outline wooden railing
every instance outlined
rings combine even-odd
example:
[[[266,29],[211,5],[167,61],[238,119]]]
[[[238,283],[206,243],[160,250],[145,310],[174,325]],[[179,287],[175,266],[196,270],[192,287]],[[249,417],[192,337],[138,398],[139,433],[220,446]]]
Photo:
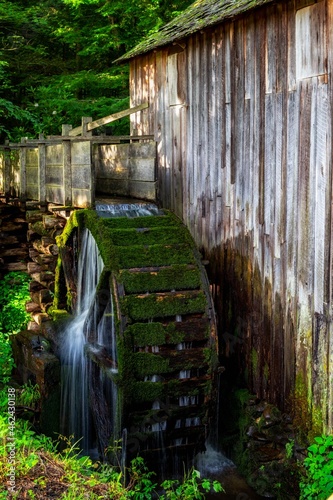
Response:
[[[152,136],[92,136],[91,130],[133,113],[138,112],[148,107],[147,103],[95,121],[84,116],[81,126],[73,129],[70,125],[62,125],[62,136],[52,136],[47,138],[31,139],[23,138],[19,144],[8,144],[0,147],[0,190],[6,197],[15,197],[55,203],[67,206],[86,207],[94,205],[96,191],[106,195],[120,195],[155,200],[156,196],[156,174],[155,170],[156,154],[156,144]]]

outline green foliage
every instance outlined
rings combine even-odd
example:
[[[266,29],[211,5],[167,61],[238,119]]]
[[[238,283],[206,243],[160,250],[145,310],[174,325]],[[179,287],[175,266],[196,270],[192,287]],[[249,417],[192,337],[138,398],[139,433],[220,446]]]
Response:
[[[314,438],[315,443],[308,447],[308,455],[304,462],[305,473],[306,475],[304,479],[300,484],[300,500],[326,500],[333,492],[333,435],[323,435]]]
[[[131,461],[131,464],[129,470],[129,475],[130,479],[128,487],[128,498],[132,498],[136,500],[149,500],[152,498],[152,494],[157,484],[152,482],[152,478],[155,474],[154,472],[150,472],[145,464],[143,458],[137,457]]]
[[[149,500],[157,494],[155,489],[157,485],[153,480],[155,473],[148,470],[143,458],[139,457],[133,459],[126,470],[104,463],[95,463],[89,458],[80,454],[79,443],[73,443],[71,439],[59,435],[58,442],[53,442],[50,438],[43,435],[37,435],[31,428],[27,421],[17,419],[15,425],[15,463],[16,491],[21,498],[40,498],[46,488],[50,491],[56,491],[61,483],[62,491],[56,497],[65,500],[75,500],[88,498],[92,500],[111,498],[115,500]],[[184,482],[174,481],[165,481],[162,485],[166,493],[158,498],[166,500],[205,499],[205,493],[212,489],[217,492],[222,491],[222,487],[218,482],[200,478],[200,474],[192,469],[184,478]],[[1,409],[0,418],[0,498],[6,498],[8,476],[10,472],[10,463],[8,459],[9,447],[8,431],[10,426],[5,415],[5,409],[7,405],[7,391],[2,390],[0,394],[0,405]],[[63,448],[60,453],[58,447]],[[30,487],[33,481],[34,488]]]
[[[28,383],[23,385],[17,392],[16,404],[31,407],[35,407],[39,403],[40,399],[40,392],[38,384],[32,384],[30,380]]]
[[[132,391],[128,391],[128,396],[132,402],[130,403],[136,402],[142,404],[142,402],[150,401],[151,402],[163,398],[168,389],[162,382],[153,382],[147,381],[145,382],[134,382],[131,387]]]
[[[30,299],[29,290],[30,277],[26,274],[21,272],[10,272],[5,276],[1,282],[0,293],[0,306],[1,310],[0,317],[0,330],[3,332],[12,334],[20,331],[30,318],[29,314],[25,310],[25,302]]]
[[[201,500],[205,498],[204,492],[208,493],[212,488],[214,492],[224,492],[223,488],[218,481],[212,481],[208,479],[200,479],[200,472],[192,468],[189,472],[185,474],[183,483],[181,483],[177,480],[167,480],[163,482],[161,486],[165,489],[165,495],[160,496],[161,500],[181,500],[196,499]]]
[[[10,378],[11,373],[14,366],[14,360],[12,354],[12,350],[8,334],[0,331],[0,384],[4,384],[8,382]]]
[[[293,457],[295,445],[295,441],[296,440],[292,439],[290,441],[286,443],[285,447],[286,451],[286,459],[289,460]]]
[[[27,274],[19,272],[10,272],[2,280],[0,286],[0,383],[5,383],[9,381],[14,364],[10,340],[10,335],[18,332],[25,326],[30,317],[25,310],[25,303],[29,298],[28,285],[30,278]]]
[[[80,125],[82,116],[91,116],[96,119],[127,108],[129,104],[128,66],[113,65],[113,61],[187,6],[192,0],[177,0],[170,3],[163,0],[124,0],[55,0],[51,2],[47,0],[0,0],[0,77],[1,81],[0,96],[0,137],[17,141],[23,136],[35,137],[38,133],[51,134],[61,134],[61,124]],[[100,131],[112,134],[124,134],[129,132],[129,119],[125,118],[105,127]]]

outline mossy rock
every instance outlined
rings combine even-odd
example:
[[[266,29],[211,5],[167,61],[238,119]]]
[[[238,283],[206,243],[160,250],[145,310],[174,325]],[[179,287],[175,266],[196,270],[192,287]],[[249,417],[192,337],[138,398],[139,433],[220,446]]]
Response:
[[[50,308],[48,311],[49,316],[55,321],[65,321],[70,319],[72,317],[71,316],[67,310],[63,309],[58,309]]]

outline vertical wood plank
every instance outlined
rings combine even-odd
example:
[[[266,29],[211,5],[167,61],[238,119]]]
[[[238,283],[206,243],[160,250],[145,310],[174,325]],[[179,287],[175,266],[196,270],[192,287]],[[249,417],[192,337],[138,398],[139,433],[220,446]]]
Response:
[[[62,144],[63,150],[63,165],[64,199],[64,204],[67,206],[72,206],[72,186],[72,180],[71,157],[71,140],[63,140]],[[90,181],[91,183],[91,178]]]
[[[45,144],[39,144],[38,147],[38,169],[39,173],[38,180],[38,195],[39,201],[44,202],[46,201],[46,149]]]
[[[26,161],[27,149],[25,146],[21,146],[20,149],[20,198],[25,201],[26,195],[26,185],[27,181],[26,174]],[[24,137],[22,140],[21,138],[21,143],[25,143],[25,138]]]
[[[317,118],[314,141],[316,148],[315,157],[314,187],[315,192],[314,219],[314,260],[315,264],[314,269],[314,311],[323,315],[324,311],[325,292],[324,290],[325,276],[325,248],[323,244],[325,241],[325,234],[327,218],[327,198],[326,194],[328,183],[328,176],[327,167],[328,163],[327,150],[327,140],[328,118],[327,114],[328,108],[327,85],[318,85],[316,98]]]
[[[271,219],[272,203],[274,203],[274,197],[272,200],[272,189],[274,189],[273,180],[275,177],[275,139],[274,141],[275,133],[275,112],[274,99],[272,94],[267,94],[265,100],[265,155],[264,159],[265,167],[263,174],[264,180],[263,186],[264,190],[263,195],[263,201],[264,231],[266,235],[269,235],[271,231]]]
[[[265,93],[271,93],[276,90],[277,83],[276,78],[276,74],[277,70],[276,65],[277,58],[276,55],[277,47],[278,43],[276,37],[276,26],[275,5],[268,7],[267,12],[266,32],[265,57],[265,67],[266,71],[265,84]]]
[[[3,191],[5,195],[5,196],[9,196],[11,191],[11,149],[5,147],[3,151],[3,160],[2,164],[3,168],[2,172],[3,178]]]
[[[283,117],[283,97],[282,93],[277,93],[275,96],[275,144],[276,142],[275,151],[275,174],[274,185],[272,191],[272,196],[275,200],[273,219],[274,225],[274,255],[277,259],[281,257],[281,243],[283,239],[283,232],[281,219],[282,205],[282,179],[283,157],[283,135],[284,131],[283,124],[284,126]]]

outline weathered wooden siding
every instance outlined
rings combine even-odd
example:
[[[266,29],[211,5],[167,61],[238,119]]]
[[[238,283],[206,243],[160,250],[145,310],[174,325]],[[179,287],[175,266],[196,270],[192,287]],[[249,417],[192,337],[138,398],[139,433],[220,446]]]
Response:
[[[149,100],[150,107],[131,118],[132,127],[142,134],[154,134],[158,144],[158,167],[160,198],[163,206],[173,209],[188,225],[198,245],[210,259],[210,273],[219,316],[221,344],[225,353],[241,352],[247,361],[244,375],[260,397],[266,397],[284,407],[290,404],[303,405],[314,417],[332,430],[333,339],[331,317],[332,293],[331,161],[332,145],[332,2],[282,2],[270,5],[191,36],[182,43],[135,58],[131,63],[131,92],[132,106]]]

